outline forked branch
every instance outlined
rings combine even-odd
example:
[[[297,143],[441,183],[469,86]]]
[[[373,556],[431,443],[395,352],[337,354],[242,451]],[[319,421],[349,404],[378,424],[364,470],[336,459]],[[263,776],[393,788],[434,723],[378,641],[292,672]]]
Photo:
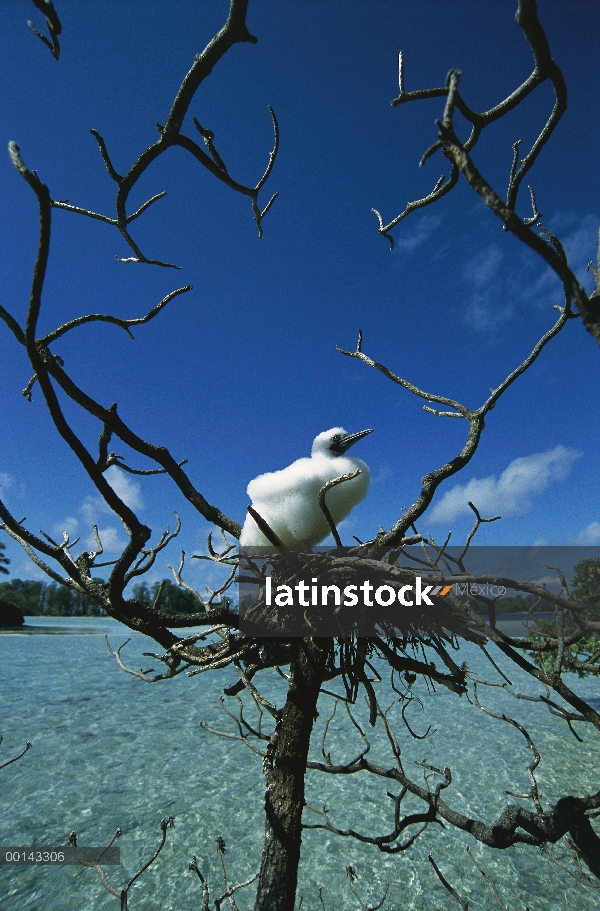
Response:
[[[420,495],[410,508],[403,513],[389,531],[380,533],[373,542],[378,546],[393,546],[400,543],[409,529],[415,524],[432,502],[435,492],[442,482],[460,471],[468,464],[478,447],[485,424],[486,417],[509,387],[533,364],[549,341],[557,335],[573,315],[568,306],[562,308],[558,319],[536,344],[530,353],[504,380],[477,409],[472,410],[458,401],[445,396],[434,394],[421,389],[368,356],[362,350],[362,332],[359,333],[356,349],[352,352],[338,347],[338,351],[346,356],[360,360],[368,366],[380,372],[388,379],[406,389],[414,395],[427,401],[451,408],[451,412],[437,410],[428,405],[424,406],[425,410],[436,415],[464,418],[470,423],[467,440],[458,454],[450,461],[423,477]]]
[[[39,31],[31,21],[27,23],[34,33],[50,50],[55,60],[58,61],[60,54],[60,46],[58,38],[62,31],[62,26],[54,5],[50,0],[32,0],[34,6],[44,14],[47,28],[51,39],[49,39]]]

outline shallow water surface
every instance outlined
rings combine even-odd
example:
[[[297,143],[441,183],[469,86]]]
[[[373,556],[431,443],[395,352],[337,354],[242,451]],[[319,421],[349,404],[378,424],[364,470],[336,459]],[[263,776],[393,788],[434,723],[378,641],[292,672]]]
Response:
[[[214,841],[222,835],[228,847],[225,859],[232,881],[243,881],[259,868],[262,845],[264,792],[260,757],[235,740],[217,737],[201,729],[200,722],[231,732],[234,726],[218,706],[222,689],[236,678],[232,669],[149,685],[119,669],[102,639],[107,631],[113,648],[132,638],[121,654],[132,669],[159,668],[160,662],[142,653],[159,651],[158,645],[106,618],[26,618],[39,632],[0,635],[1,762],[18,753],[29,739],[34,745],[21,760],[0,770],[0,845],[60,845],[74,829],[80,845],[105,845],[120,825],[121,867],[106,867],[109,880],[119,889],[159,844],[161,817],[176,817],[163,852],[130,893],[130,911],[195,911],[201,904],[199,881],[186,869],[193,854],[218,896],[221,882]],[[378,898],[390,883],[385,910],[428,911],[453,905],[426,858],[430,851],[445,875],[477,911],[497,905],[491,886],[474,867],[465,847],[496,883],[505,905],[513,911],[596,911],[600,894],[584,888],[540,851],[523,846],[500,852],[485,848],[467,835],[437,826],[429,828],[408,851],[392,855],[322,830],[304,832],[299,891],[308,910],[320,908],[319,887],[327,910],[346,911],[360,907],[347,888],[345,868],[353,865],[360,877],[354,885],[365,904]],[[428,692],[424,683],[419,690],[424,710],[414,701],[406,716],[416,734],[431,730],[426,740],[412,740],[398,712],[394,719],[406,770],[422,781],[429,775],[433,788],[439,779],[414,762],[451,767],[454,781],[443,797],[452,806],[491,823],[512,798],[502,791],[527,792],[531,753],[521,733],[449,691]],[[600,738],[580,726],[581,744],[541,705],[511,698],[499,689],[482,688],[481,703],[496,712],[505,711],[525,724],[543,757],[537,773],[543,804],[553,803],[560,795],[597,792]],[[72,867],[4,867],[0,867],[1,911],[118,911],[120,901],[104,891],[94,871]],[[340,777],[308,772],[307,803],[320,810],[326,805],[335,826],[378,835],[393,830],[393,803],[385,792],[398,793],[392,781],[370,779],[365,773]],[[336,763],[358,754],[365,744],[341,706],[330,725],[328,747]],[[372,730],[362,703],[356,713],[378,762],[391,765],[391,750],[380,724]],[[476,649],[466,648],[464,658],[477,673],[499,681],[499,676]],[[333,700],[323,697],[313,743],[313,757],[320,759],[321,734]],[[572,688],[599,704],[597,680],[575,681]],[[284,682],[274,676],[260,684],[281,704]],[[253,887],[236,895],[240,909],[253,907]],[[550,851],[559,862],[570,864],[563,847]],[[381,683],[382,705],[392,701],[385,683]],[[322,818],[307,809],[305,822],[318,823]],[[522,680],[511,670],[509,675],[517,687]],[[237,712],[236,700],[228,700],[230,711]],[[527,693],[540,694],[527,680]],[[53,623],[52,634],[40,628]]]

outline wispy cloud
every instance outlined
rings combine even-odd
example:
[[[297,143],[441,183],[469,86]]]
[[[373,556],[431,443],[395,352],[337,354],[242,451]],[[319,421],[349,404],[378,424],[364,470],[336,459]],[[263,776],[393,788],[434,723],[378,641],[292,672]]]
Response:
[[[464,311],[464,319],[471,327],[479,331],[487,331],[507,321],[512,317],[514,310],[511,299],[493,289],[489,288],[482,291],[478,291],[471,294]]]
[[[504,255],[499,245],[491,244],[468,261],[463,268],[462,276],[467,288],[466,302],[464,308],[464,319],[470,326],[480,331],[487,330],[509,320],[514,310],[514,289],[507,288],[510,281],[502,270]]]
[[[448,523],[463,515],[472,515],[467,501],[472,502],[485,516],[498,515],[505,517],[523,514],[532,508],[532,498],[541,495],[554,482],[564,480],[568,475],[574,462],[581,457],[582,453],[559,444],[548,452],[536,453],[513,460],[500,475],[471,480],[465,485],[458,484],[445,493],[426,518],[435,523]]]
[[[538,308],[563,302],[560,283],[554,272],[543,261],[534,259],[524,250],[508,255],[508,249],[497,243],[491,243],[467,261],[462,271],[463,297],[461,305],[464,321],[477,331],[488,331],[508,321],[525,306]],[[598,244],[598,217],[594,215],[579,216],[573,213],[559,213],[549,220],[548,226],[563,244],[571,268],[589,293],[593,287],[593,277],[587,270],[588,262],[596,259]]]
[[[140,485],[115,466],[111,466],[105,473],[105,477],[107,481],[123,502],[133,510],[140,510],[144,508]]]
[[[372,484],[379,484],[384,483],[390,480],[394,475],[394,471],[389,465],[385,464],[380,466],[376,473],[372,476],[371,481]]]
[[[0,472],[0,498],[5,498],[9,490],[14,486],[15,480],[12,476],[4,472]]]
[[[125,539],[121,536],[116,528],[112,527],[98,528],[98,533],[105,553],[118,553],[122,551],[126,545]],[[96,551],[97,545],[92,532],[85,539],[85,546],[91,551]]]
[[[592,260],[596,266],[598,243],[599,220],[597,215],[588,215],[578,220],[573,214],[566,217],[571,224],[571,230],[561,238],[567,256],[573,270],[583,282],[588,276],[591,280],[591,275],[588,271],[588,263]],[[556,217],[556,230],[560,233],[561,225],[561,216]],[[555,225],[553,220],[551,224],[554,231]]]
[[[105,472],[105,478],[123,502],[133,510],[142,510],[144,506],[140,485],[119,470],[116,466],[112,466]],[[80,511],[86,525],[98,525],[102,515],[112,514],[112,510],[100,496],[87,496],[83,502]]]
[[[48,575],[32,561],[28,559],[23,559],[15,561],[11,561],[10,570],[11,576],[16,579],[28,579],[50,581]]]
[[[76,536],[80,524],[77,518],[72,516],[68,516],[53,525],[53,531],[56,536],[62,537],[63,533],[67,533],[71,537]]]
[[[104,550],[108,553],[114,553],[122,550],[126,543],[119,527],[104,525],[107,515],[116,518],[102,497],[89,495],[84,499],[78,511],[80,518],[68,516],[53,525],[54,534],[60,538],[65,531],[72,539],[79,533],[82,525],[85,533],[83,545],[90,550],[96,550],[97,546],[93,533],[93,526],[97,525]],[[104,474],[110,485],[124,503],[136,511],[144,508],[140,485],[112,465]]]
[[[586,526],[586,527],[576,534],[568,537],[567,542],[570,545],[579,545],[583,546],[588,545],[600,545],[600,521],[593,521]]]
[[[412,223],[408,218],[404,224],[404,230],[399,237],[395,239],[395,249],[399,250],[406,254],[411,254],[425,243],[442,222],[442,216],[438,214],[428,213],[418,218]]]
[[[560,240],[565,250],[570,267],[589,294],[593,290],[594,284],[593,275],[588,269],[588,264],[591,260],[596,264],[598,244],[598,238],[599,218],[594,215],[589,215],[579,218],[572,213],[560,213],[550,220],[550,228]],[[548,266],[544,266],[538,278],[531,286],[531,291],[539,297],[547,295],[554,288],[558,288],[558,283],[554,272]]]
[[[495,279],[499,271],[503,261],[503,252],[497,244],[492,244],[468,261],[463,268],[463,278],[471,282],[477,287],[486,286]]]

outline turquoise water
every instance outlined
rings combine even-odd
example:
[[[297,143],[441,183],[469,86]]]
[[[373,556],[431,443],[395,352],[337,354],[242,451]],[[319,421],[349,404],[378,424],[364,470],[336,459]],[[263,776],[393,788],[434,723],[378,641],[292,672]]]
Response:
[[[1,763],[19,751],[28,739],[34,746],[23,758],[0,771],[0,845],[62,845],[74,828],[80,845],[104,845],[119,825],[122,866],[105,868],[111,884],[120,888],[159,843],[161,817],[175,816],[163,853],[130,891],[130,911],[194,911],[202,904],[198,880],[186,867],[194,853],[217,898],[222,886],[214,845],[220,835],[228,845],[225,859],[232,882],[244,880],[258,869],[262,846],[263,783],[260,758],[234,740],[218,738],[201,729],[200,722],[232,731],[232,724],[219,708],[219,695],[235,674],[228,670],[149,685],[120,671],[102,639],[107,631],[114,647],[131,636],[123,660],[136,669],[159,665],[141,653],[158,650],[156,644],[105,618],[53,619],[54,632],[0,634]],[[426,856],[431,851],[441,869],[475,911],[498,907],[492,890],[465,853],[469,844],[478,863],[493,877],[505,905],[513,911],[595,911],[600,903],[600,890],[585,889],[541,851],[522,846],[500,852],[485,848],[466,835],[437,826],[429,828],[408,851],[391,856],[323,831],[307,831],[304,836],[299,892],[308,911],[320,908],[318,888],[322,887],[326,911],[347,911],[360,907],[346,886],[345,866],[352,865],[360,875],[355,887],[365,903],[376,900],[390,883],[385,909],[413,911],[459,907],[438,882]],[[422,780],[423,771],[411,763],[418,760],[453,768],[453,784],[444,794],[449,804],[491,823],[510,799],[501,792],[529,790],[526,768],[532,757],[521,734],[446,690],[430,694],[422,686],[423,713],[415,704],[407,714],[412,727],[421,734],[430,724],[435,729],[426,740],[412,741],[398,717],[396,726],[406,769]],[[526,726],[543,756],[538,775],[542,803],[554,802],[562,793],[585,794],[598,790],[600,738],[590,730],[578,728],[585,740],[581,745],[545,709],[488,689],[480,697],[488,708],[507,712]],[[120,901],[104,891],[94,871],[72,867],[0,868],[0,908],[4,911],[118,911]],[[326,776],[312,771],[307,778],[307,802],[319,808],[326,804],[335,825],[380,834],[393,829],[392,802],[385,794],[398,788],[364,775]],[[359,752],[363,744],[340,710],[330,726],[332,760],[337,763]],[[390,750],[379,724],[373,733],[362,705],[357,712],[372,743],[371,753],[382,764],[390,763]],[[312,756],[320,758],[320,734],[332,700],[323,697]],[[600,707],[599,682],[591,680],[572,684]],[[483,674],[484,668],[479,652],[467,648],[464,660]],[[235,895],[240,909],[253,907],[253,889]],[[569,866],[568,853],[558,845],[550,850],[555,860]],[[281,694],[281,681],[270,680],[264,685]],[[31,617],[27,623],[40,626],[49,622]],[[385,684],[380,684],[381,702],[386,705]],[[305,822],[319,821],[307,810]],[[528,680],[527,693],[539,692]],[[487,677],[498,677],[488,664]]]

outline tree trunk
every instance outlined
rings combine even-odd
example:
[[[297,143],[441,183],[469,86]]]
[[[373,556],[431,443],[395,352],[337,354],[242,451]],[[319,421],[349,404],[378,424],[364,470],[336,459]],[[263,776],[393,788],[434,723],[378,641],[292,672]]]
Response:
[[[266,815],[265,836],[255,911],[293,911],[295,899],[302,830],[301,820],[304,803],[304,782],[310,738],[316,715],[316,707],[331,641],[327,639],[305,639],[298,642],[298,655],[290,664],[291,679],[284,711],[269,745],[265,762],[266,793],[265,806]]]

